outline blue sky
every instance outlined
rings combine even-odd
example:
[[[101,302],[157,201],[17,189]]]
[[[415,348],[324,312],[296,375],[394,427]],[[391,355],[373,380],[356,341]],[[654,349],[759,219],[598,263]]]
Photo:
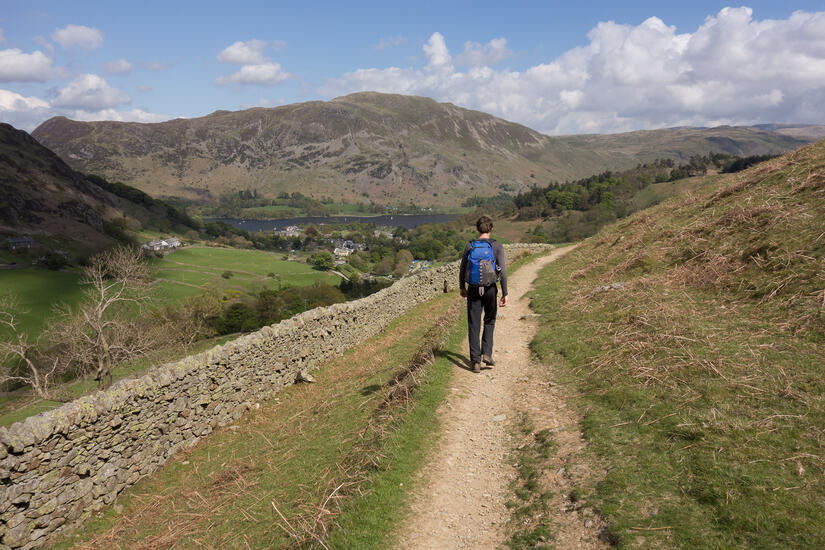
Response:
[[[0,120],[30,130],[48,117],[60,114],[79,119],[157,120],[201,116],[218,109],[237,109],[322,99],[366,89],[422,95],[489,112],[551,134],[618,131],[679,125],[748,124],[762,122],[825,123],[825,44],[825,0],[791,2],[748,1],[745,7],[718,2],[247,2],[74,2],[0,1]]]

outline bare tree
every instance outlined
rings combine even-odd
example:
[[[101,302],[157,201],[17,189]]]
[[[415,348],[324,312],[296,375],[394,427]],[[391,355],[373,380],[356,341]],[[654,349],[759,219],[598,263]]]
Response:
[[[215,331],[211,324],[211,320],[222,312],[223,306],[217,293],[214,289],[203,294],[187,298],[183,305],[178,307],[170,306],[159,308],[155,313],[158,339],[165,344],[181,345],[185,350],[189,350],[196,341],[213,336]]]
[[[94,256],[83,272],[81,283],[87,286],[84,298],[75,310],[62,306],[59,312],[60,321],[51,327],[54,341],[71,364],[83,373],[94,371],[99,388],[104,389],[112,383],[112,367],[121,362],[143,354],[153,346],[145,324],[136,314],[148,299],[149,269],[139,251],[124,246]]]
[[[19,315],[26,312],[20,310],[18,300],[10,295],[0,297],[0,326],[9,334],[4,338],[0,339],[0,383],[17,382],[29,384],[37,395],[44,399],[52,399],[50,388],[54,378],[61,373],[62,363],[59,356],[49,357],[40,352],[40,344],[44,336],[43,332],[36,340],[30,340],[27,334],[21,329]]]

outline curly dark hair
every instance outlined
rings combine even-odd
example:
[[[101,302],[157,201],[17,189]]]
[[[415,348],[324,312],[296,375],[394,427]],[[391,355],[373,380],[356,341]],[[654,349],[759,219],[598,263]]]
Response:
[[[482,234],[491,232],[494,226],[492,218],[486,215],[483,215],[477,220],[476,225],[477,230]]]

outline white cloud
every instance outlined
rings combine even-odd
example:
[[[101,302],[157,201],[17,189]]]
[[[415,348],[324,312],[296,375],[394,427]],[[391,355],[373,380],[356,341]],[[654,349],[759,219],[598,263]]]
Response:
[[[121,58],[122,59],[113,60],[106,63],[104,69],[107,74],[127,74],[132,71],[133,65],[125,59]]]
[[[154,113],[139,109],[120,111],[113,108],[107,108],[95,109],[91,104],[85,108],[62,107],[36,97],[25,97],[12,91],[0,89],[0,120],[30,132],[41,123],[51,117],[61,115],[76,120],[92,121],[103,120],[146,122],[160,122],[174,117],[166,115]]]
[[[50,116],[50,108],[49,103],[36,97],[25,97],[17,93],[8,90],[0,89],[0,121],[6,122],[16,127],[31,131],[40,122]]]
[[[218,54],[217,59],[221,62],[238,64],[242,65],[257,64],[262,64],[267,61],[262,52],[267,43],[264,41],[254,39],[246,41],[237,41],[226,48]]]
[[[41,99],[34,97],[26,97],[11,91],[0,89],[0,110],[10,111],[45,108],[48,108],[49,104]]]
[[[390,48],[396,47],[407,43],[407,37],[399,35],[394,37],[386,39],[382,38],[376,44],[372,45],[372,48],[381,51]]]
[[[243,65],[238,71],[228,76],[220,76],[215,81],[215,85],[235,84],[269,86],[278,84],[293,77],[288,72],[284,71],[279,63],[273,62],[263,54],[264,47],[270,46],[278,50],[286,45],[281,41],[267,42],[255,39],[246,41],[238,41],[225,48],[216,57],[221,62]]]
[[[25,53],[18,49],[15,48],[11,49],[0,50],[0,82],[20,81],[39,82],[43,82],[54,76],[54,70],[52,67],[52,59],[38,50],[29,54]]]
[[[108,85],[102,77],[92,74],[87,74],[78,77],[61,90],[51,106],[94,112],[108,109],[131,102],[131,98],[125,93]]]
[[[443,36],[439,32],[435,32],[431,36],[427,43],[423,44],[423,49],[428,62],[427,68],[431,70],[448,71],[452,71],[452,59]]]
[[[86,121],[98,121],[102,120],[128,122],[160,122],[174,118],[167,115],[158,114],[149,112],[139,109],[134,109],[126,111],[118,111],[114,109],[104,109],[97,111],[74,110],[70,112],[68,116],[72,119]]]
[[[493,65],[511,56],[513,52],[507,48],[507,42],[505,38],[495,38],[485,45],[472,41],[465,42],[465,48],[463,53],[456,57],[456,64],[460,66],[488,66]]]
[[[242,84],[268,86],[274,85],[282,82],[292,77],[292,75],[284,71],[278,63],[266,62],[266,63],[247,65],[242,66],[240,70],[227,77],[223,76],[216,79],[215,83],[219,85],[234,84]]]
[[[95,28],[70,24],[65,27],[57,29],[51,35],[52,39],[66,49],[78,48],[85,51],[89,51],[100,47],[103,42],[103,33],[99,30]]]
[[[434,33],[423,47],[427,65],[420,68],[362,68],[327,81],[320,93],[331,96],[366,90],[422,95],[486,111],[552,134],[617,131],[684,125],[749,124],[764,122],[825,122],[825,12],[813,13],[798,11],[783,20],[755,20],[750,8],[725,8],[691,33],[680,33],[655,16],[635,26],[601,22],[587,34],[588,44],[570,50],[546,62],[518,71],[490,67],[511,54],[503,37],[484,44],[467,42],[462,53],[453,58],[441,33]]]

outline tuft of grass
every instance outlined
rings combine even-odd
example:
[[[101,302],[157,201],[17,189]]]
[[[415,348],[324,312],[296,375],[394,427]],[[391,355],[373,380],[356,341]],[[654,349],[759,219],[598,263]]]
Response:
[[[642,545],[693,548],[746,547],[775,548],[817,548],[825,546],[825,509],[820,505],[825,491],[825,288],[825,237],[821,221],[825,215],[825,141],[720,180],[688,197],[668,201],[611,226],[543,271],[531,302],[543,325],[532,345],[541,358],[562,354],[566,381],[578,390],[589,457],[608,473],[582,492],[608,521],[609,537],[621,547]]]
[[[534,431],[534,427],[527,416],[523,415],[519,421],[516,437],[524,441],[517,449],[513,458],[518,474],[510,489],[517,498],[506,501],[505,506],[512,511],[510,523],[512,532],[506,544],[510,548],[517,549],[550,548],[553,540],[552,523],[546,512],[552,493],[542,489],[539,478],[548,466],[555,444],[550,429]]]

